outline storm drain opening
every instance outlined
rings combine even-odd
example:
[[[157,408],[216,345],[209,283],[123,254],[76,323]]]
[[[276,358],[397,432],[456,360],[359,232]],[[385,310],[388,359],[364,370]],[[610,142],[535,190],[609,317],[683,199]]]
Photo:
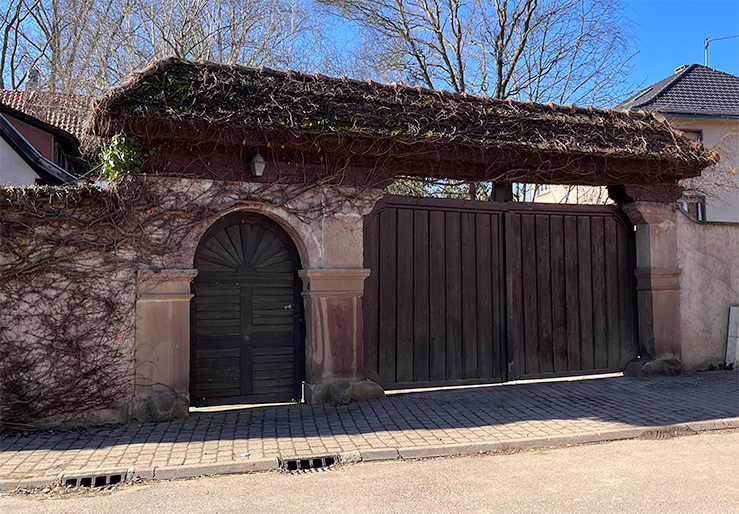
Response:
[[[104,487],[110,485],[114,485],[125,481],[126,477],[126,472],[116,472],[114,473],[98,474],[92,475],[64,476],[61,482],[63,485],[71,487]]]
[[[308,459],[303,459],[299,458],[293,459],[287,459],[281,460],[281,469],[288,471],[306,471],[329,468],[335,464],[338,460],[336,456],[325,456],[323,457],[315,457]]]

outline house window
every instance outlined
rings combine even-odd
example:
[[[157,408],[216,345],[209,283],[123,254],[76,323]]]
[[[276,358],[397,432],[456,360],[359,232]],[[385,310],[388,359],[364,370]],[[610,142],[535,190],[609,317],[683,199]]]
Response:
[[[539,193],[546,193],[550,191],[550,186],[548,185],[541,184],[537,186],[538,192]]]
[[[700,222],[705,221],[705,198],[694,196],[684,197],[679,202],[681,209],[691,218]]]

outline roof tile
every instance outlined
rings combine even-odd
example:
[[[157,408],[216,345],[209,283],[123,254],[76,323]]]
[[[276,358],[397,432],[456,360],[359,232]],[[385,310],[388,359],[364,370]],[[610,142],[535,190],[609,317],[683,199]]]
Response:
[[[697,64],[678,68],[676,73],[642,90],[617,106],[616,109],[640,110],[656,111],[667,114],[690,114],[708,116],[739,116],[739,77]]]
[[[0,90],[0,104],[37,119],[43,122],[58,128],[80,139],[82,138],[84,124],[91,110],[91,104],[94,98],[73,94],[62,94],[38,91]]]

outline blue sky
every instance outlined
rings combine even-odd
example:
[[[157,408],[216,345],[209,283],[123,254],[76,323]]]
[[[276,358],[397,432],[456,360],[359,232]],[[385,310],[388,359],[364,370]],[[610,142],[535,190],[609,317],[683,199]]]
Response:
[[[674,73],[674,69],[683,64],[704,63],[704,38],[708,39],[739,35],[739,0],[624,0],[629,18],[633,19],[635,32],[641,43],[641,51],[635,59],[635,68],[630,77],[634,83],[646,86],[658,81]],[[709,47],[709,67],[739,76],[739,38],[712,42]]]

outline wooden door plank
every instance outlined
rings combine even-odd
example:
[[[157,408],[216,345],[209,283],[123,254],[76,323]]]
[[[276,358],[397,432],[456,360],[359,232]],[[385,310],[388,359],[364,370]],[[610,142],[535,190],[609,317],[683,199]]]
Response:
[[[241,395],[250,395],[253,391],[254,376],[253,365],[253,359],[252,348],[245,344],[241,349],[240,364],[241,364],[240,385]]]

